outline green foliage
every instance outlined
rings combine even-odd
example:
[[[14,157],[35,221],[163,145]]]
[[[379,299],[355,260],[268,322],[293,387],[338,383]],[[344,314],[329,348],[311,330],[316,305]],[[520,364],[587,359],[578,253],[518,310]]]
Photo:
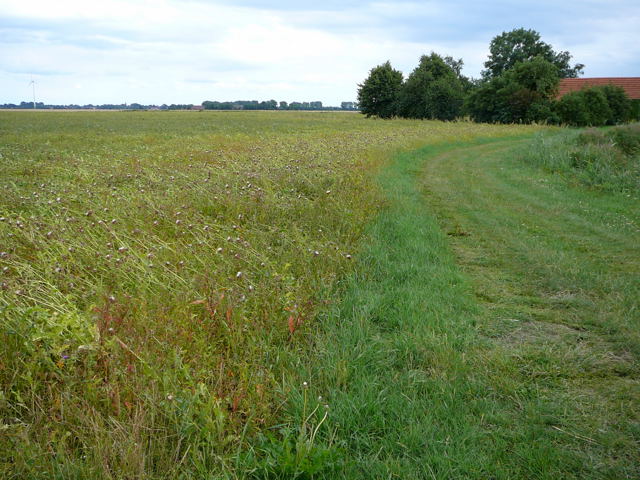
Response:
[[[400,96],[400,115],[407,118],[448,120],[452,120],[460,115],[463,102],[463,86],[458,76],[462,64],[461,60],[456,62],[449,58],[449,62],[454,64],[454,68],[450,65],[438,54],[432,53],[428,56],[425,55],[421,57],[419,64],[409,76],[403,86]]]
[[[487,80],[477,88],[471,91],[467,101],[467,109],[473,119],[480,122],[499,123],[522,123],[541,122],[552,123],[556,120],[552,108],[552,98],[556,91],[559,82],[558,71],[555,65],[539,56],[527,61],[518,63],[512,68],[501,75]]]
[[[514,67],[518,63],[524,63],[532,60],[536,57],[540,57],[557,67],[559,76],[563,78],[576,78],[582,71],[585,65],[577,64],[573,68],[570,64],[571,56],[568,51],[554,52],[552,46],[542,41],[538,32],[519,28],[508,32],[504,32],[491,40],[489,58],[485,64],[485,70],[482,75],[488,79],[499,77]]]
[[[628,122],[632,120],[632,103],[626,92],[622,87],[611,85],[605,85],[607,86],[596,87],[600,89],[605,96],[611,113],[607,121],[607,125],[615,125]]]
[[[560,120],[565,124],[577,126],[598,126],[615,123],[615,119],[619,119],[620,115],[624,115],[626,110],[625,106],[624,97],[620,97],[619,92],[610,89],[606,90],[602,87],[592,87],[564,95],[557,103],[556,107]],[[609,106],[607,91],[611,97],[614,104],[614,109]]]
[[[383,64],[373,68],[365,81],[359,85],[358,94],[358,102],[362,113],[368,117],[375,116],[382,118],[391,118],[397,115],[398,111],[398,100],[403,81],[403,76],[400,71],[393,69],[389,61]]]
[[[593,129],[577,132],[566,132],[554,135],[538,135],[525,156],[528,162],[542,167],[549,171],[562,173],[579,180],[582,184],[602,190],[621,192],[636,195],[640,194],[640,125],[636,124],[628,126],[621,126],[604,130]]]

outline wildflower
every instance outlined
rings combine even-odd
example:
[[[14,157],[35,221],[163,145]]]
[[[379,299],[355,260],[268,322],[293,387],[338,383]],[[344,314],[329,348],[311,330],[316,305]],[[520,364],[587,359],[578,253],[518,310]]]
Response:
[[[109,296],[108,299],[111,303],[114,303],[116,300],[117,299],[113,296]]]
[[[305,380],[302,385],[303,385],[303,388],[308,388],[308,384]]]
[[[350,260],[352,257],[349,253],[348,255],[347,253],[346,258]]]
[[[238,271],[236,275],[236,278],[241,278],[243,274],[242,273],[241,271]]]
[[[224,250],[223,249],[222,247],[218,247],[216,250],[216,253],[220,253]]]

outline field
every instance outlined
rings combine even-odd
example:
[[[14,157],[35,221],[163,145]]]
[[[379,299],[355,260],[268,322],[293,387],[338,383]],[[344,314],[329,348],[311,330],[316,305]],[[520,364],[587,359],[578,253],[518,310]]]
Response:
[[[354,114],[274,112],[0,112],[0,416],[0,475],[4,478],[548,478],[635,478],[640,472],[636,458],[640,440],[638,372],[639,340],[640,209],[634,196],[585,189],[519,160],[538,127],[366,119]]]

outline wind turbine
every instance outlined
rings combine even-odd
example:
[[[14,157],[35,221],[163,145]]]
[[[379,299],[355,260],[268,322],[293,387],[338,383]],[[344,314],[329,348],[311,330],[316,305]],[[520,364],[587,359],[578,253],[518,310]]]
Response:
[[[35,81],[32,76],[29,85],[32,86],[33,96],[33,108],[36,109],[36,105],[35,88]]]

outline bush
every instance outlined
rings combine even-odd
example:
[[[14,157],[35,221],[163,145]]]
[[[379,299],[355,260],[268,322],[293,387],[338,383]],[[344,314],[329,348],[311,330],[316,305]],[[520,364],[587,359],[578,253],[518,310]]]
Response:
[[[607,86],[597,87],[606,97],[611,113],[607,121],[607,125],[614,125],[629,122],[632,118],[632,104],[624,89],[620,87],[612,85],[605,85]]]
[[[577,126],[594,126],[605,125],[613,115],[606,96],[602,89],[593,87],[581,90],[582,91],[572,92],[562,97],[557,103],[556,110],[561,121],[566,124]]]
[[[633,117],[633,105],[626,93],[621,87],[608,85],[588,88],[565,95],[556,103],[556,111],[562,123],[577,126],[591,126],[614,125],[630,121]]]

